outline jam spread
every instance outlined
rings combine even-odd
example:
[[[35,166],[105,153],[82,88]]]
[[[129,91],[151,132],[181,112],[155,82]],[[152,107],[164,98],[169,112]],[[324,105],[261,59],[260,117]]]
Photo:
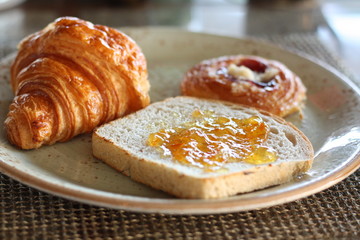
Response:
[[[202,168],[212,170],[220,169],[225,163],[232,162],[244,162],[254,164],[261,164],[273,162],[277,159],[275,151],[268,147],[262,145],[268,136],[269,128],[265,122],[258,116],[242,119],[232,117],[216,116],[210,111],[205,111],[195,110],[192,114],[192,121],[187,122],[175,128],[163,129],[149,135],[148,140],[148,144],[161,150],[165,156],[172,156],[173,159],[184,164],[188,164]]]
[[[280,74],[279,70],[273,67],[267,65],[259,61],[252,59],[243,59],[237,63],[232,63],[227,66],[220,67],[216,72],[219,78],[226,79],[232,82],[238,82],[244,81],[252,84],[267,91],[271,91],[275,89],[277,85],[279,80],[277,75]]]

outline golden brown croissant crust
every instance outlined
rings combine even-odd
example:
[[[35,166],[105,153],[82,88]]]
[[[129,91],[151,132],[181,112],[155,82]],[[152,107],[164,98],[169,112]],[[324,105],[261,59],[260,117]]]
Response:
[[[242,104],[262,109],[280,116],[285,116],[300,109],[303,101],[306,97],[306,89],[298,76],[296,75],[280,62],[256,56],[251,56],[237,55],[235,56],[225,56],[213,59],[206,60],[196,65],[187,72],[181,85],[182,94],[184,95],[224,100]]]
[[[142,108],[149,104],[149,84],[147,76],[146,60],[141,50],[133,40],[124,34],[116,30],[105,26],[97,25],[72,17],[64,17],[56,20],[44,29],[25,38],[19,45],[18,54],[11,68],[11,83],[15,96],[10,108],[5,124],[8,138],[10,142],[24,149],[37,148],[41,146],[66,141],[79,134],[92,131],[96,126]]]

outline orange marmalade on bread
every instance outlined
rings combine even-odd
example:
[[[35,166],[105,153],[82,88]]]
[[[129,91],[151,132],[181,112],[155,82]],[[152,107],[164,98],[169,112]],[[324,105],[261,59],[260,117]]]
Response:
[[[205,111],[195,110],[192,114],[192,120],[177,127],[166,129],[162,129],[157,132],[150,134],[148,138],[148,144],[161,150],[165,156],[170,156],[178,162],[210,170],[220,169],[225,163],[234,162],[244,162],[252,164],[262,164],[274,162],[277,157],[276,152],[272,149],[263,145],[268,136],[269,128],[265,122],[259,116],[253,116],[248,118],[240,119],[232,117],[216,116],[212,111]]]

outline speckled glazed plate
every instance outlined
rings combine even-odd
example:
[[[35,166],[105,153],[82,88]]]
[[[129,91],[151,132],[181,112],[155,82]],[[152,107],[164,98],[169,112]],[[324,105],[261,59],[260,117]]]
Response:
[[[248,40],[189,32],[177,29],[157,28],[131,28],[123,30],[134,38],[142,48],[147,58],[151,84],[151,96],[153,102],[179,94],[179,84],[185,71],[194,64],[204,59],[233,54],[251,54],[276,59],[284,63],[302,78],[309,92],[303,119],[296,116],[287,119],[296,125],[308,136],[314,147],[316,154],[313,167],[308,173],[289,183],[254,192],[216,200],[197,200],[177,199],[164,193],[134,182],[107,166],[92,156],[90,135],[81,135],[66,143],[60,143],[35,150],[27,151],[18,150],[9,144],[2,127],[0,135],[0,168],[3,173],[23,183],[49,193],[73,200],[106,207],[138,211],[183,214],[218,213],[239,211],[260,208],[288,202],[310,195],[325,189],[342,180],[356,170],[360,164],[360,93],[353,83],[336,70],[318,62],[264,43]],[[1,61],[0,68],[0,121],[4,122],[12,97],[9,82],[9,68],[13,55]]]

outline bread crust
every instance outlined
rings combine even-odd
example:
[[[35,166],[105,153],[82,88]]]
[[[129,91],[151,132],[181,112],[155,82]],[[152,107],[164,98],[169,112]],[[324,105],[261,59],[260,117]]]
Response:
[[[163,110],[162,105],[176,102],[182,104],[190,102],[207,101],[217,104],[230,104],[219,101],[205,100],[188,97],[178,97],[176,98],[168,99],[163,102],[153,104],[146,108],[128,116],[123,119],[117,120],[96,129],[93,134],[92,140],[94,156],[100,159],[113,168],[125,175],[136,181],[166,192],[181,198],[189,198],[194,199],[198,198],[205,199],[220,198],[251,191],[291,181],[296,176],[310,169],[313,161],[313,150],[310,142],[303,133],[290,123],[286,123],[283,119],[263,111],[261,114],[271,117],[281,124],[285,124],[293,129],[303,141],[307,157],[303,159],[294,158],[287,161],[277,162],[271,164],[255,165],[248,165],[248,167],[238,171],[215,175],[205,176],[201,174],[191,174],[182,168],[180,168],[172,161],[164,161],[164,159],[152,159],[143,151],[147,150],[145,145],[138,151],[134,151],[128,146],[124,146],[116,140],[117,137],[111,137],[104,131],[113,132],[121,126],[124,126],[125,122],[133,122],[134,119],[141,117],[143,112],[156,108],[159,112]],[[245,107],[235,104],[231,104],[231,107],[243,109]],[[258,110],[250,110],[256,114]],[[128,133],[136,135],[136,131]],[[144,144],[142,141],[138,144]]]
[[[186,73],[181,85],[182,95],[213,99],[224,100],[249,106],[264,110],[282,117],[300,110],[306,97],[306,89],[300,78],[283,64],[278,61],[263,58],[258,56],[238,55],[232,56],[224,56],[217,58],[205,60],[194,66]],[[245,66],[257,73],[264,73],[266,69],[273,69],[278,72],[272,77],[266,80],[266,82],[251,80],[246,77],[239,78],[229,74],[228,67],[232,64],[239,66]]]

